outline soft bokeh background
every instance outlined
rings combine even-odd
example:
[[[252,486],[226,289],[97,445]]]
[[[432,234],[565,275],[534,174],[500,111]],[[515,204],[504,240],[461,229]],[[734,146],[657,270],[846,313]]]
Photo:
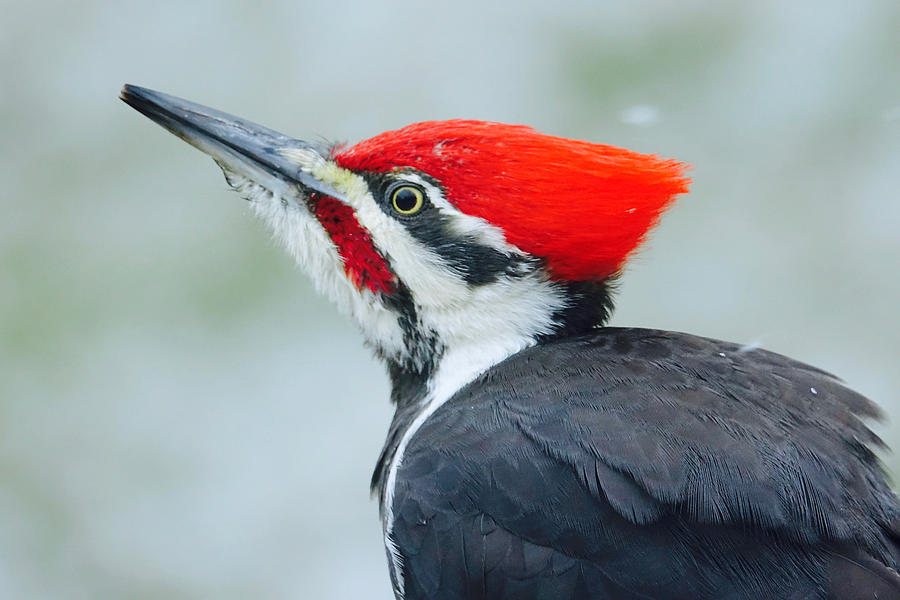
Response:
[[[116,100],[124,81],[144,85],[227,110],[300,137],[356,140],[422,119],[468,117],[527,123],[547,132],[655,152],[693,162],[695,183],[624,278],[615,323],[680,329],[765,346],[835,371],[893,413],[895,423],[882,430],[889,441],[900,442],[900,234],[900,4],[894,0],[850,2],[487,2],[424,3],[74,2],[0,2],[0,463],[0,599],[390,598],[376,505],[368,498],[367,482],[390,418],[385,375],[344,320],[316,295],[206,158]]]

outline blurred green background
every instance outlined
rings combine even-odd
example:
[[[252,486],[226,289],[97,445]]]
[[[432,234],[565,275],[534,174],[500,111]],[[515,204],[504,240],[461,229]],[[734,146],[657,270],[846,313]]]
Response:
[[[900,4],[894,0],[852,2],[514,2],[397,3],[74,2],[0,3],[0,164],[3,186],[0,226],[0,599],[391,598],[376,506],[368,497],[367,482],[390,418],[386,378],[350,325],[318,297],[205,157],[121,103],[116,97],[123,82],[148,86],[235,113],[299,137],[353,141],[418,120],[464,117],[528,123],[545,132],[659,153],[695,164],[693,192],[678,203],[623,280],[614,324],[662,327],[761,345],[834,371],[884,406],[895,422],[880,429],[888,440],[900,444],[900,322],[900,34]]]

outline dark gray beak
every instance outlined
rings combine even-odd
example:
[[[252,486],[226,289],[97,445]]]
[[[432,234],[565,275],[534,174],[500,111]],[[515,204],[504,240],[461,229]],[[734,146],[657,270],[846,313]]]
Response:
[[[288,157],[292,151],[312,152],[324,159],[328,159],[328,148],[292,138],[256,124],[210,108],[169,95],[141,87],[125,84],[119,97],[132,107],[176,135],[214,158],[224,169],[244,175],[266,187],[299,186],[303,193],[318,192],[344,201],[344,196],[330,185],[321,181]],[[272,180],[281,185],[266,186]]]

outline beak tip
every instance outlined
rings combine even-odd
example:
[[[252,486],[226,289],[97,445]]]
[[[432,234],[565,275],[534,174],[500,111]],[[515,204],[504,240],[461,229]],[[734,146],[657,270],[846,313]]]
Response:
[[[119,99],[129,104],[131,104],[139,92],[139,91],[144,89],[134,85],[125,83],[122,88],[119,95]]]
[[[139,107],[158,104],[162,101],[166,100],[165,95],[150,89],[126,83],[120,90],[119,99],[123,101],[130,106],[140,111]]]
[[[330,148],[324,148],[289,137],[264,127],[214,109],[146,88],[130,84],[124,84],[119,95],[120,99],[137,111],[176,135],[219,161],[249,164],[255,169],[262,169],[277,179],[297,184],[310,191],[315,191],[342,200],[344,196],[329,184],[319,180],[286,157],[280,150],[301,148],[315,152],[324,158],[330,153]]]

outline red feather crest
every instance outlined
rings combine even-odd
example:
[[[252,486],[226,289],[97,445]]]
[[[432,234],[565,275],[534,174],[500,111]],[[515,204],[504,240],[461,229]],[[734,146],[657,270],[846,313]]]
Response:
[[[570,280],[602,279],[619,271],[630,254],[638,247],[677,194],[686,193],[690,180],[684,176],[685,164],[615,147],[541,134],[526,126],[467,120],[454,120],[418,123],[368,139],[353,146],[336,150],[335,159],[340,166],[355,171],[383,172],[406,167],[415,168],[440,181],[448,200],[465,213],[482,218],[500,228],[510,243],[531,254],[545,259],[553,277]]]

